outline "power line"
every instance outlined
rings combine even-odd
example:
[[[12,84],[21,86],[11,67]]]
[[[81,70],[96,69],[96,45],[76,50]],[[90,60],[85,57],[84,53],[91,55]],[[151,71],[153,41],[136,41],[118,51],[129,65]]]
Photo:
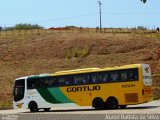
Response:
[[[86,17],[91,16],[97,15],[100,13],[89,13],[91,14],[86,14],[82,15],[69,17],[63,18],[52,19],[48,20],[38,21],[26,22],[29,23],[37,23],[35,24],[40,23],[45,23],[49,22],[62,21],[69,20],[73,19]],[[8,24],[0,23],[4,25],[2,26],[7,26],[5,25],[10,26],[13,24]]]
[[[158,13],[155,12],[151,12],[153,13],[149,12],[147,13],[143,12],[145,13],[141,12],[102,12],[102,14],[160,14],[160,13],[156,12]]]
[[[160,13],[156,12],[107,12],[103,11],[105,12],[101,12],[102,13],[100,14],[100,11],[99,13],[93,13],[87,14],[76,16],[68,17],[64,18],[60,18],[47,20],[39,21],[34,21],[30,23],[45,23],[49,22],[62,21],[74,19],[78,18],[82,18],[90,16],[98,15],[99,14],[102,15],[101,14],[126,14],[126,15],[129,14],[127,15],[131,14],[129,15],[135,14],[139,15],[138,14],[144,15],[151,14],[158,14],[159,16]],[[4,25],[2,26],[7,26],[5,25],[9,26],[13,24],[8,24],[0,23]],[[101,24],[103,23],[100,23],[100,26],[103,26]],[[101,17],[100,20],[101,22]]]
[[[85,17],[96,15],[99,13],[90,13],[92,14],[88,14],[76,16],[63,18],[53,19],[49,20],[39,21],[40,22],[48,22],[61,21],[73,19]]]

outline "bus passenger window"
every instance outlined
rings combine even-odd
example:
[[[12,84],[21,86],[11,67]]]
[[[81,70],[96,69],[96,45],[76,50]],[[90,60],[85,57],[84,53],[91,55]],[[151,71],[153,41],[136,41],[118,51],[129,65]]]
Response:
[[[74,76],[74,84],[79,85],[77,84],[82,84],[82,81],[81,76],[77,75],[78,76]]]
[[[126,81],[127,79],[127,72],[126,71],[122,71],[121,73],[120,71],[120,75],[121,81]]]
[[[129,79],[132,80],[138,80],[138,69],[131,69],[129,72]]]
[[[66,81],[66,85],[73,85],[73,77],[71,76],[65,76]]]
[[[43,81],[43,85],[41,86],[48,87],[49,85],[49,80],[48,79],[44,79]]]
[[[129,72],[129,74],[130,80],[134,80],[134,76],[132,72]]]
[[[85,84],[89,83],[89,75],[82,75],[82,80],[83,84]]]
[[[100,75],[100,82],[104,83],[108,81],[109,77],[107,73],[103,73],[101,74]]]
[[[99,74],[92,74],[91,77],[91,83],[99,83]]]
[[[114,72],[110,74],[111,81],[114,82],[118,81],[118,73]]]
[[[27,82],[27,89],[34,89],[38,87],[39,87],[39,79],[29,79]]]
[[[61,78],[58,78],[58,85],[61,86],[65,85],[66,82],[64,78],[63,77],[59,77]]]
[[[35,83],[32,83],[31,86],[31,88],[35,88],[36,84],[35,86]]]
[[[54,84],[54,80],[52,79],[50,80],[49,81],[49,87],[56,85]]]
[[[70,81],[68,80],[66,80],[66,85],[70,85]]]

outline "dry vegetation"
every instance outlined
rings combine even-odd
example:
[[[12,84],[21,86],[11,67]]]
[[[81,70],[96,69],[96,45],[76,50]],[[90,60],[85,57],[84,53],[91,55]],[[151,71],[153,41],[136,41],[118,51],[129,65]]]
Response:
[[[139,63],[149,63],[154,71],[158,63],[159,57],[157,52],[160,46],[160,36],[158,33],[146,34],[124,33],[107,33],[103,34],[95,33],[52,33],[54,34],[31,35],[9,36],[0,36],[0,96],[0,106],[7,106],[11,105],[12,99],[12,87],[14,79],[23,76],[45,73],[52,73],[56,71],[63,70],[88,67],[102,67],[122,65],[126,64]]]

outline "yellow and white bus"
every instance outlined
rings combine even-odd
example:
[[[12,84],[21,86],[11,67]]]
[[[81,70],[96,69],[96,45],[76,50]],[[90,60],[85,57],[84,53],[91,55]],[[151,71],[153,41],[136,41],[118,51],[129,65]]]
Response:
[[[52,74],[35,75],[26,77],[19,78],[15,80],[13,96],[14,96],[13,107],[16,108],[29,108],[32,113],[40,109],[44,109],[45,111],[49,111],[51,107],[62,106],[91,106],[98,110],[107,108],[109,109],[124,108],[128,105],[132,105],[149,102],[153,100],[152,93],[152,89],[151,70],[148,64],[132,64],[130,65],[118,66],[110,68],[91,68],[62,71],[56,72]]]

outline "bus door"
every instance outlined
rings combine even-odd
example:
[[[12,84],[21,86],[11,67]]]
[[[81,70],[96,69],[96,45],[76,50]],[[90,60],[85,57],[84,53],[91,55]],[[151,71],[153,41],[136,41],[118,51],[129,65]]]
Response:
[[[24,98],[25,88],[25,79],[19,79],[21,80],[16,80],[15,82],[13,94],[15,103],[16,102],[22,100]]]

